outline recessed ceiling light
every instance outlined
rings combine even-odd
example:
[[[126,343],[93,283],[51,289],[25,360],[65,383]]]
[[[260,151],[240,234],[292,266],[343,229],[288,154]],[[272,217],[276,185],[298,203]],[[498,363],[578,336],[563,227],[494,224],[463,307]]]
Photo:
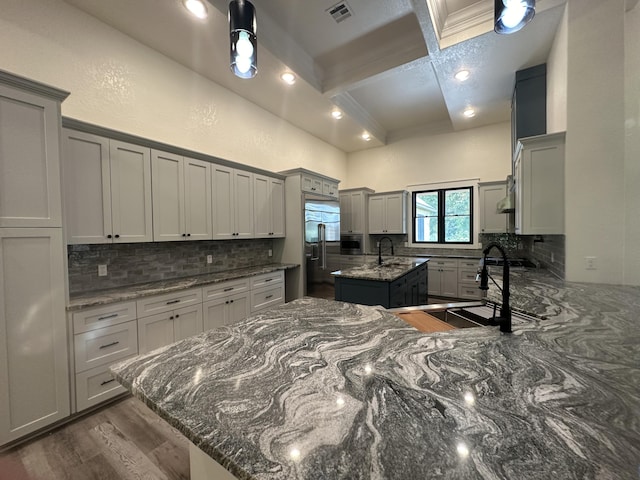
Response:
[[[371,136],[368,132],[364,132],[361,137],[362,137],[362,139],[366,141],[370,141],[371,140]]]
[[[470,76],[470,72],[467,70],[459,70],[454,76],[457,80],[462,82],[466,81],[469,77]]]
[[[331,113],[332,117],[337,120],[343,118],[343,113],[342,111],[338,109],[334,109]]]
[[[205,19],[208,15],[208,11],[204,1],[202,0],[183,0],[183,4],[188,11],[195,16],[200,19]]]
[[[464,110],[463,115],[468,118],[470,118],[474,117],[476,113],[474,109],[472,108],[466,108],[468,109]]]
[[[291,72],[286,72],[281,75],[281,79],[286,83],[290,85],[293,85],[296,81],[296,76]]]

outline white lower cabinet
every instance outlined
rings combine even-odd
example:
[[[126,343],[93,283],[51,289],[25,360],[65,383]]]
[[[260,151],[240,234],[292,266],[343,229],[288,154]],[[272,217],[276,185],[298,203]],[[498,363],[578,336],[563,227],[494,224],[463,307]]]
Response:
[[[457,297],[458,293],[458,273],[457,260],[453,259],[431,259],[428,266],[428,295],[432,296]]]
[[[260,275],[251,278],[251,313],[256,313],[284,303],[285,293],[284,272],[279,271]]]
[[[138,341],[135,302],[121,302],[98,307],[85,309],[72,314],[72,318],[75,377],[75,399],[77,412],[96,405],[127,391],[115,380],[109,371],[109,365],[138,354]]]
[[[226,325],[231,325],[248,317],[250,313],[249,292],[247,292],[233,294],[212,300],[203,302],[204,330],[207,330]]]
[[[0,228],[0,446],[57,422],[70,414],[68,345],[65,311],[64,279],[65,271],[63,260],[65,253],[61,228]]]
[[[479,289],[479,282],[476,282],[476,278],[478,271],[478,267],[479,261],[476,259],[458,259],[458,297],[463,299],[476,300],[481,299],[484,295],[484,291]]]
[[[186,307],[141,318],[138,318],[138,329],[139,351],[142,354],[183,339],[203,331],[203,327],[202,304]]]

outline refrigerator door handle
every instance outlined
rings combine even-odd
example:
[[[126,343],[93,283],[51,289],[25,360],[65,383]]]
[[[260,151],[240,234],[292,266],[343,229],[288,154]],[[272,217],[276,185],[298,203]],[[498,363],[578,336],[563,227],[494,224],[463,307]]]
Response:
[[[311,245],[310,243],[311,251],[311,256],[310,260],[313,261],[317,261],[319,258],[319,251],[320,253],[319,244],[317,243],[312,243]]]
[[[326,270],[326,226],[323,224],[318,224],[318,239],[320,247],[319,249],[321,258],[320,263],[320,267],[322,270]]]

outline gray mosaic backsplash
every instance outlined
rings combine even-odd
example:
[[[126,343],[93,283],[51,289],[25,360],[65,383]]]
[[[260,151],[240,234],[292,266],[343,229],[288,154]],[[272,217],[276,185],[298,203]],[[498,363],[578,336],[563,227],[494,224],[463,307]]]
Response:
[[[228,240],[206,241],[84,245],[71,245],[67,246],[70,295],[85,292],[125,286],[149,282],[217,272],[250,266],[264,265],[273,262],[273,257],[268,257],[268,251],[273,248],[273,239],[247,239],[245,240]],[[107,276],[102,277],[98,276],[98,265],[107,265]],[[213,264],[206,264],[208,254],[213,256]]]
[[[565,235],[545,235],[537,237],[529,237],[531,245],[528,255],[531,260],[539,262],[542,267],[547,269],[559,278],[565,279]]]

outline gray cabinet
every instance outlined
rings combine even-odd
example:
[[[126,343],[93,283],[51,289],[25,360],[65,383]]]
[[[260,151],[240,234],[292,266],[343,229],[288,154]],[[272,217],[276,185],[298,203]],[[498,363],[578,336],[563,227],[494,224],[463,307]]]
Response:
[[[456,259],[432,259],[429,262],[429,279],[428,290],[429,296],[458,297],[458,265]]]
[[[498,181],[496,182],[485,182],[479,184],[480,216],[480,233],[507,233],[508,229],[508,215],[503,213],[499,213],[496,208],[497,203],[507,195],[507,181]]]
[[[229,239],[250,238],[254,237],[254,225],[253,174],[249,172],[215,164],[212,166],[213,210],[213,239]]]
[[[364,234],[368,232],[368,227],[369,195],[374,192],[370,189],[362,188],[364,189],[355,189],[343,190],[339,192],[340,208],[340,229],[341,233],[350,234]]]
[[[407,196],[409,192],[403,191],[397,191],[395,192],[378,193],[370,195],[369,200],[369,234],[406,234]]]
[[[516,209],[515,216],[515,230],[518,235],[548,235],[564,233],[564,162],[565,132],[520,139],[516,153],[514,177],[514,185]]]
[[[254,185],[254,206],[253,210],[254,218],[254,236],[257,238],[277,238],[285,236],[285,205],[284,180],[268,176],[255,174],[253,179]]]

